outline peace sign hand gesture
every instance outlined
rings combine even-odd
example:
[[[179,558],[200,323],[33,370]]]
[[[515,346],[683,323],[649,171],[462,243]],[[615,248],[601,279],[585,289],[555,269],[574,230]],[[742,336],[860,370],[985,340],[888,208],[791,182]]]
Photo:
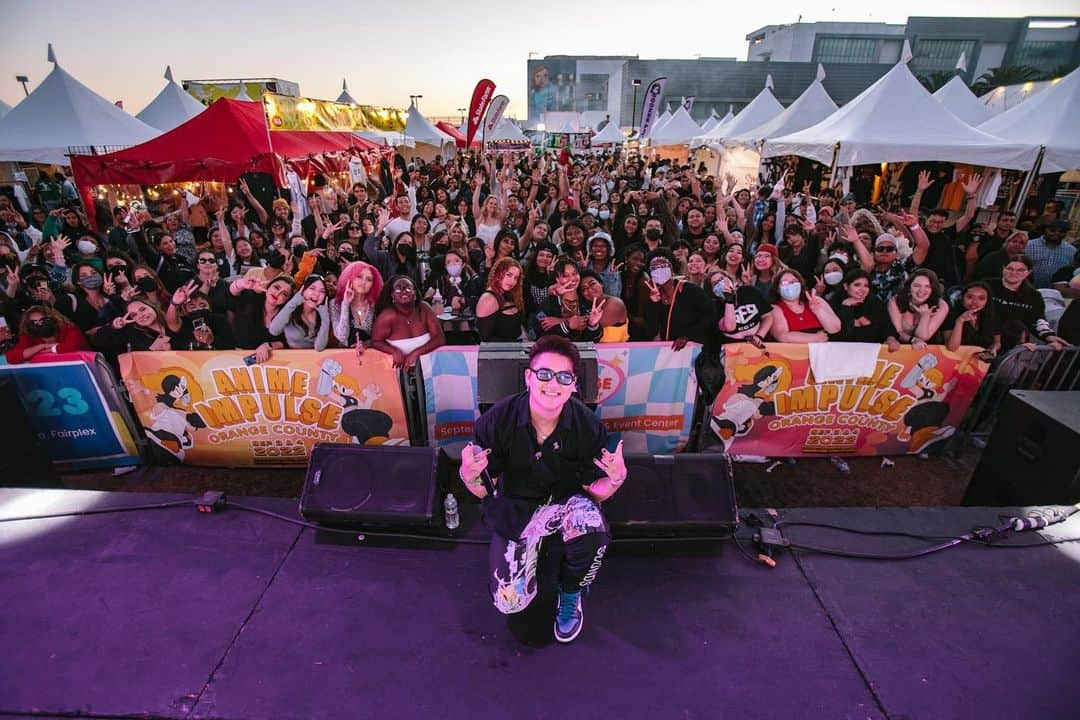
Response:
[[[646,276],[643,281],[649,291],[649,300],[652,302],[657,303],[661,301],[661,295],[659,287],[648,278]]]
[[[171,301],[173,305],[180,306],[187,302],[191,295],[199,286],[197,282],[193,280],[191,280],[176,289],[172,296]]]
[[[606,304],[607,300],[606,298],[600,299],[598,298],[593,301],[592,306],[588,315],[588,327],[596,327],[600,325],[604,305]]]
[[[603,471],[611,483],[616,486],[621,485],[625,480],[627,476],[627,471],[623,454],[623,442],[621,439],[615,449],[614,453],[610,452],[605,448],[601,451],[601,457],[598,459],[594,459],[594,464]]]

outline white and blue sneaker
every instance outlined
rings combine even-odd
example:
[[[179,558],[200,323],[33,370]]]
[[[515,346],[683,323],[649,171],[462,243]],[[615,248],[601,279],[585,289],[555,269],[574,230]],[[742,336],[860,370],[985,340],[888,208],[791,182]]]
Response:
[[[559,602],[554,625],[554,631],[555,639],[562,643],[570,643],[579,635],[583,627],[583,617],[581,599],[581,591],[569,593],[559,590]]]

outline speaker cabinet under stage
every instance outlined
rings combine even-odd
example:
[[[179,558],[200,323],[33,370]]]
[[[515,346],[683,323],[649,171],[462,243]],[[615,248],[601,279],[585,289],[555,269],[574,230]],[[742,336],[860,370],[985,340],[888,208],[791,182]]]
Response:
[[[477,374],[478,401],[482,410],[504,398],[525,390],[524,372],[528,365],[528,359],[532,343],[483,343],[478,347]],[[576,391],[580,400],[587,404],[596,403],[598,383],[597,355],[593,343],[575,343],[582,360],[574,369],[578,380]]]
[[[1080,501],[1080,408],[1080,392],[1012,390],[999,412],[992,434],[973,475],[964,498],[964,505],[993,506],[1011,506],[1057,504],[1072,504]]]
[[[630,454],[625,455],[628,473],[626,481],[616,494],[604,504],[604,513],[615,536],[660,536],[701,534],[729,529],[739,521],[731,464],[727,454],[710,454],[666,455]]]
[[[15,381],[9,377],[0,380],[0,415],[5,421],[4,429],[0,434],[0,486],[13,487],[61,487],[62,483],[48,454],[46,446],[41,442],[21,401]]]
[[[328,525],[379,526],[414,526],[431,524],[435,508],[438,449],[388,446],[368,446],[319,442],[312,450],[300,503],[300,514],[308,520]]]

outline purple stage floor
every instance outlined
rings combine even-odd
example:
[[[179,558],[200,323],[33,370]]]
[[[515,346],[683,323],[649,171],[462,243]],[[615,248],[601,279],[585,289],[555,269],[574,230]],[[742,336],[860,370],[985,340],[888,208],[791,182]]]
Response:
[[[1075,670],[1080,664],[1080,543],[1030,549],[994,549],[966,546],[914,561],[887,562],[784,553],[773,570],[749,562],[730,544],[613,544],[585,610],[585,632],[572,646],[518,647],[485,595],[486,548],[481,546],[369,547],[326,543],[312,531],[237,509],[206,516],[189,507],[0,524],[0,716],[301,719],[318,718],[813,718],[838,719],[1077,718]],[[804,509],[784,513],[784,518],[947,536],[997,522],[998,508]],[[184,496],[57,490],[2,489],[0,517],[168,501]],[[785,532],[798,541],[871,552],[901,552],[921,545],[920,541],[853,536],[809,527]],[[244,502],[295,516],[295,500],[245,498]],[[1080,536],[1079,515],[1042,533],[1047,538]]]

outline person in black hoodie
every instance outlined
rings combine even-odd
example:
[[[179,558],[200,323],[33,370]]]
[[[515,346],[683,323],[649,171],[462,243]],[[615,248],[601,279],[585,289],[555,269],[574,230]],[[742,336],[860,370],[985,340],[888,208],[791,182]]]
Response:
[[[901,347],[885,306],[871,291],[869,274],[861,269],[854,269],[845,274],[843,282],[843,292],[838,294],[830,303],[842,325],[840,333],[830,336],[832,340],[848,342],[862,342],[880,344],[887,344],[890,352],[895,352]]]
[[[1027,255],[1015,255],[1004,265],[1002,278],[988,281],[1002,336],[1002,350],[1008,350],[1020,343],[1031,343],[1031,338],[1036,337],[1057,350],[1062,349],[1068,344],[1054,333],[1045,316],[1045,306],[1042,296],[1029,282],[1034,264]]]

